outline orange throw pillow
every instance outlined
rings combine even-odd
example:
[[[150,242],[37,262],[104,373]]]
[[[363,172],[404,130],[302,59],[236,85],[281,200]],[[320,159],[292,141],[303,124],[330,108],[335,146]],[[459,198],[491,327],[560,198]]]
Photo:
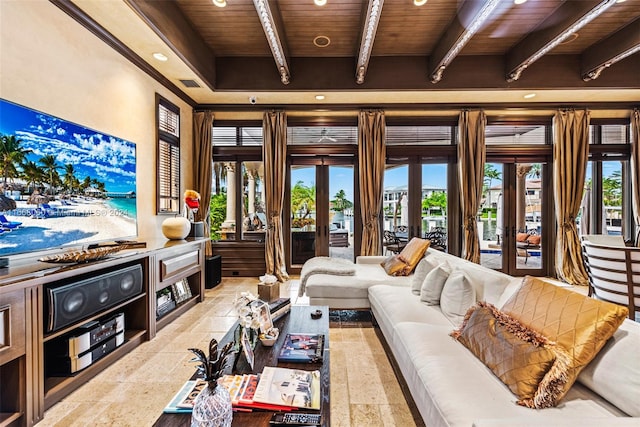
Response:
[[[527,241],[530,236],[529,234],[520,232],[521,233],[517,233],[516,237],[516,241],[519,242],[527,242]]]
[[[409,273],[405,274],[405,270],[408,268],[406,263],[399,259],[398,255],[392,255],[385,259],[381,264],[387,274],[391,276],[404,276]]]
[[[534,245],[540,245],[541,241],[541,236],[537,235],[530,235],[527,240],[529,244]]]
[[[430,244],[430,240],[422,239],[415,236],[403,249],[398,256],[399,259],[404,262],[408,266],[408,270],[405,275],[409,275],[423,257]]]

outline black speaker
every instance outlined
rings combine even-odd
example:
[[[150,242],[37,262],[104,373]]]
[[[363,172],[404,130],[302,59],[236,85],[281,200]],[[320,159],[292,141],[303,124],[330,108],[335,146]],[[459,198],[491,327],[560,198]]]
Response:
[[[46,332],[54,332],[71,324],[112,307],[143,292],[143,280],[142,267],[139,263],[138,264],[103,273],[81,280],[58,286],[54,285],[46,288],[47,307],[46,322],[45,326]]]
[[[205,259],[205,288],[209,289],[213,288],[221,282],[221,268],[222,266],[221,255],[215,255]]]

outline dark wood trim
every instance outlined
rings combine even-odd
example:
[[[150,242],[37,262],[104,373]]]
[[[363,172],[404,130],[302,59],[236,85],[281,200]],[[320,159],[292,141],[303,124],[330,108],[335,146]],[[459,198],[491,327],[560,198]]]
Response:
[[[215,66],[216,58],[211,50],[201,36],[197,33],[176,3],[167,1],[129,0],[124,0],[138,15],[187,65],[212,91],[216,87],[216,73]]]
[[[104,28],[77,6],[69,0],[50,0],[50,2],[56,6],[117,52],[124,56],[128,60],[177,96],[186,103],[192,107],[196,106],[196,102],[174,84],[145,61],[132,50]]]
[[[290,68],[295,71],[295,77],[287,87],[282,85],[271,58],[259,57],[217,57],[217,91],[287,91],[316,90],[320,91],[401,90],[427,91],[432,90],[483,90],[518,89],[525,90],[622,88],[638,88],[637,70],[640,66],[640,57],[634,54],[611,67],[616,72],[605,73],[597,79],[587,82],[583,81],[580,72],[580,55],[551,55],[543,57],[531,65],[519,80],[509,83],[505,78],[505,58],[500,55],[462,55],[450,64],[442,80],[436,86],[428,81],[428,58],[407,56],[387,57],[372,57],[365,82],[359,86],[353,77],[355,63],[353,58],[335,57],[322,58],[302,57],[291,57]],[[531,105],[527,103],[520,103],[520,107]],[[425,100],[430,96],[426,91]],[[317,103],[312,108],[319,109]],[[268,106],[261,105],[262,110]],[[401,78],[398,70],[402,70]]]
[[[324,113],[345,112],[353,112],[353,117],[357,117],[357,111],[362,108],[376,108],[400,112],[420,110],[427,112],[434,112],[446,110],[481,109],[501,110],[506,109],[519,109],[524,111],[518,120],[525,120],[527,111],[553,110],[570,108],[595,110],[632,110],[640,107],[640,101],[601,102],[547,103],[507,103],[501,102],[467,103],[399,103],[354,104],[322,104],[322,110],[319,110],[319,104],[267,104],[258,106],[233,104],[201,104],[197,106],[197,110],[208,110],[216,112],[256,112],[257,107],[260,113],[275,108],[283,108],[287,111],[317,111],[317,117],[289,117],[288,122],[304,123],[308,125],[315,123],[320,126],[325,126],[333,124],[334,117],[324,117]],[[458,114],[454,113],[450,116],[454,121],[450,122],[457,124]],[[335,117],[336,123],[342,123],[343,117]],[[420,120],[430,120],[430,117],[416,117]],[[447,120],[440,115],[437,120]],[[393,120],[402,120],[398,117],[393,117]],[[554,115],[550,112],[549,118]],[[637,64],[640,68],[640,60]],[[343,122],[350,125],[351,123]]]

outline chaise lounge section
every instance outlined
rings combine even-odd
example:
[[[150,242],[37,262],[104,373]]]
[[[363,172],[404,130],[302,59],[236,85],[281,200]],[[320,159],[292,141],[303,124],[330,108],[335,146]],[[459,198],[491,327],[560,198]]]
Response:
[[[449,335],[464,322],[466,311],[478,301],[484,301],[508,313],[533,329],[539,318],[553,318],[552,313],[563,312],[556,307],[544,307],[541,302],[536,309],[539,316],[530,318],[525,307],[536,307],[531,301],[518,305],[525,288],[536,287],[565,293],[556,303],[568,295],[583,304],[606,304],[577,293],[535,278],[516,278],[429,248],[412,276],[388,277],[380,263],[385,257],[358,257],[354,277],[314,276],[308,279],[306,290],[312,304],[326,304],[334,308],[370,308],[397,374],[404,382],[420,418],[428,427],[549,426],[640,426],[640,324],[627,319],[624,307],[610,305],[602,306],[615,315],[607,315],[606,321],[597,320],[593,324],[610,324],[607,331],[586,329],[576,335],[606,337],[599,342],[595,337],[590,345],[578,344],[579,348],[590,348],[592,353],[579,355],[580,366],[574,369],[575,381],[555,406],[542,409],[532,409],[517,404],[518,399],[501,379],[469,349]],[[565,344],[565,337],[555,334],[549,325],[536,325],[556,342]],[[567,312],[558,318],[557,323],[569,322],[573,325],[581,323],[570,318],[576,314]],[[434,301],[433,288],[437,281],[436,293],[440,301]]]

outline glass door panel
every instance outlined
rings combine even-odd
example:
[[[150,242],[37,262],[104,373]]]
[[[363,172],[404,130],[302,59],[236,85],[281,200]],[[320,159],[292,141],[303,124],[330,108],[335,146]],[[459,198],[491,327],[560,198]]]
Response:
[[[393,252],[398,252],[407,243],[409,235],[409,195],[408,191],[409,185],[409,166],[405,164],[393,165],[386,165],[384,180],[383,207],[383,245],[384,247],[383,254],[387,254]]]
[[[315,256],[316,252],[316,166],[302,166],[292,165],[290,170],[291,176],[291,186],[290,190],[291,212],[290,224],[291,236],[291,265],[301,265],[307,260]]]
[[[481,264],[486,267],[501,270],[510,275],[542,274],[544,265],[544,251],[545,245],[542,238],[545,225],[544,213],[546,209],[543,163],[486,163],[485,168],[483,202],[478,213],[478,230],[481,237]]]
[[[503,183],[504,170],[502,163],[486,163],[483,184],[483,195],[477,217],[477,221],[478,233],[480,237],[481,259],[481,265],[489,268],[501,270],[504,264],[503,249],[504,247],[507,227],[504,220],[505,214],[504,181]]]
[[[447,186],[447,164],[422,164],[421,204],[420,208],[421,214],[421,228],[423,236],[431,240],[431,247],[447,252],[447,228],[448,224],[447,217],[447,199],[448,195]]]
[[[515,225],[516,233],[516,261],[515,266],[516,270],[542,269],[542,243],[543,211],[542,206],[544,194],[544,187],[542,183],[542,163],[537,163],[515,163],[516,181]]]
[[[354,170],[353,166],[328,166],[329,170],[329,197],[330,197],[328,209],[329,225],[329,256],[354,260],[354,242],[353,238],[354,234]]]

